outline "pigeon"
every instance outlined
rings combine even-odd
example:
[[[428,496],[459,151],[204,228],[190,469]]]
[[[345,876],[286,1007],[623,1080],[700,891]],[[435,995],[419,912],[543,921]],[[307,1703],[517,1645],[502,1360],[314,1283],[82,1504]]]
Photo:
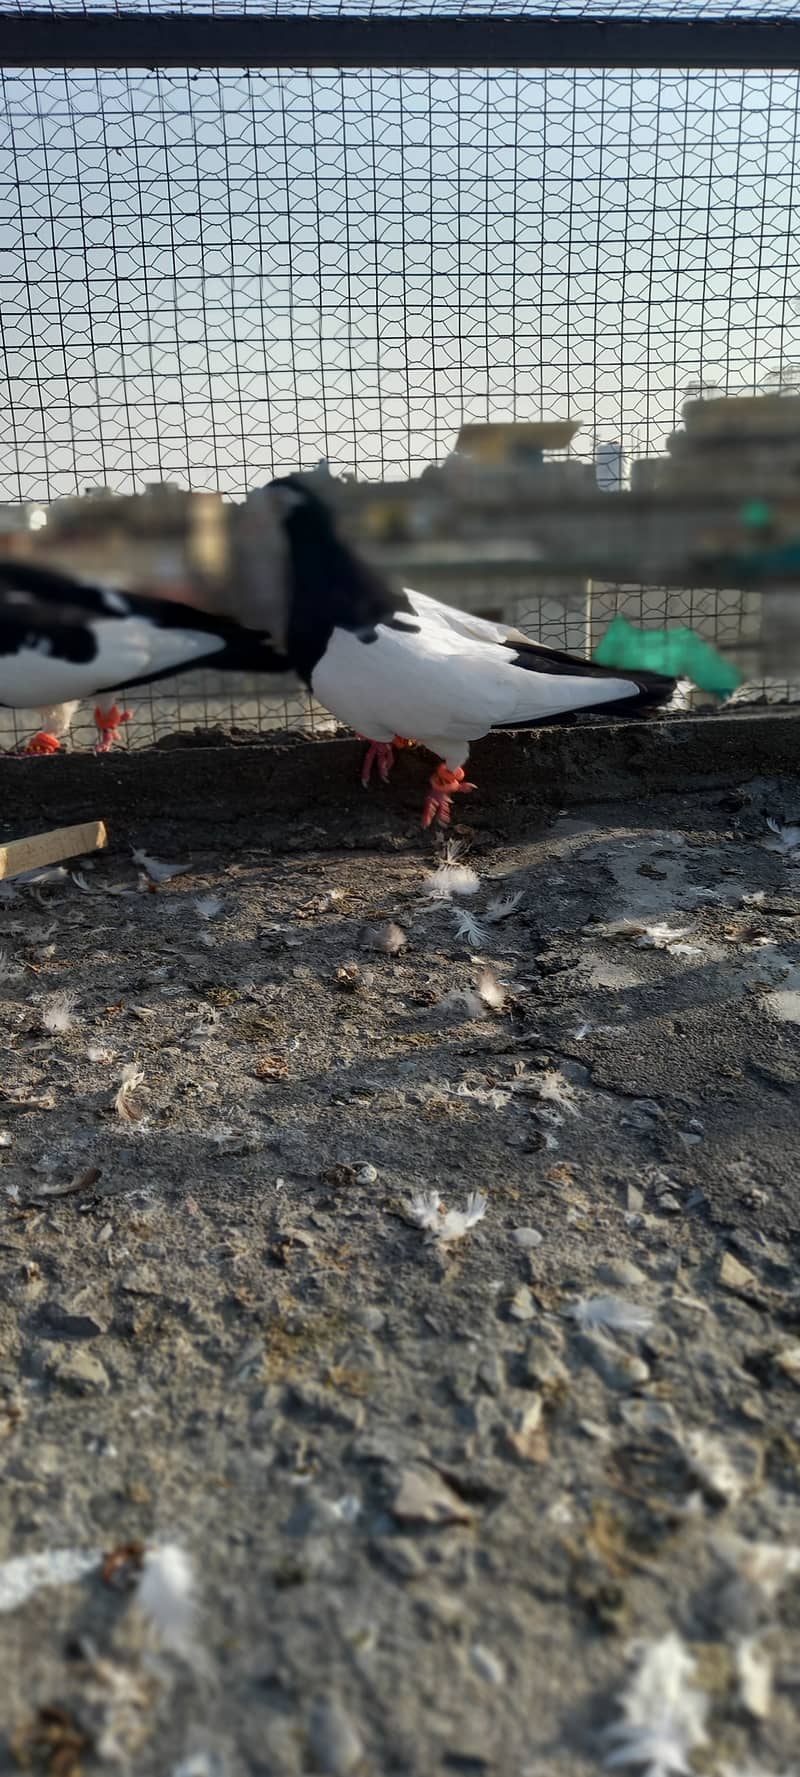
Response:
[[[285,657],[274,652],[267,638],[224,618],[166,600],[135,596],[83,582],[56,571],[9,559],[0,562],[0,705],[40,709],[46,726],[27,744],[30,752],[44,754],[57,751],[79,700],[163,678],[211,661],[215,668],[271,672],[288,670]],[[131,711],[97,705],[94,718],[101,737],[97,751],[107,751],[119,726],[131,718]]]
[[[329,711],[368,742],[361,778],[366,788],[374,771],[386,783],[398,748],[418,742],[438,758],[422,810],[422,827],[450,824],[454,795],[475,789],[464,777],[471,742],[492,731],[527,728],[578,711],[609,709],[620,715],[638,714],[646,707],[665,703],[675,691],[675,680],[650,672],[623,672],[538,644],[512,627],[475,616],[409,589],[395,590],[338,535],[330,509],[299,475],[274,479],[265,491],[277,510],[286,540],[285,566],[264,597],[285,601],[286,611],[271,614],[270,629],[286,652],[290,666]]]

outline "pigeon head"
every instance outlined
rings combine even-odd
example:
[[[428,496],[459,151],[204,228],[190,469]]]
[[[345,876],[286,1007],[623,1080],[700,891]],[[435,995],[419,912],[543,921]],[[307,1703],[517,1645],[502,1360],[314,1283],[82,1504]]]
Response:
[[[321,543],[329,541],[335,532],[333,515],[324,500],[297,474],[274,479],[267,490],[281,523],[291,538],[301,533],[308,539],[313,538]]]

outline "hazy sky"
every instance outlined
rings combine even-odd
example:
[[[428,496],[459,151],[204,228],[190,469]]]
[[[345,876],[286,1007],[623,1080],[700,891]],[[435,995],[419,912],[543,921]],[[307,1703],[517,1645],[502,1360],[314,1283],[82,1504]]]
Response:
[[[660,449],[686,385],[702,377],[732,391],[757,386],[778,358],[800,358],[798,75],[617,73],[208,74],[6,73],[0,120],[0,498],[47,497],[105,479],[120,492],[160,476],[233,492],[320,456],[367,475],[411,473],[448,452],[462,418],[566,416],[584,419],[580,447],[591,450],[596,432],[642,449]]]

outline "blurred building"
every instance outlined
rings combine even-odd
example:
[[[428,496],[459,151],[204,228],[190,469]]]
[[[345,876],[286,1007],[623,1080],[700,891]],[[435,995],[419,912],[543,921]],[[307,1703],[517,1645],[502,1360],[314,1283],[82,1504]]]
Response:
[[[766,395],[687,401],[682,411],[683,423],[667,440],[668,455],[635,460],[631,478],[631,491],[695,495],[704,491],[716,497],[724,493],[746,500],[755,498],[800,499],[800,395]]]
[[[628,483],[628,463],[627,454],[619,441],[598,441],[595,450],[595,476],[598,488],[606,492],[620,492]]]

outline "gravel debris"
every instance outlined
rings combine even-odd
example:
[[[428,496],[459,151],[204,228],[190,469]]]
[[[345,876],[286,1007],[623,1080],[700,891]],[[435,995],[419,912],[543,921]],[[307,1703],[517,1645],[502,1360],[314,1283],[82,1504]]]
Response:
[[[135,853],[104,852],[80,883],[66,872],[0,897],[0,996],[5,1046],[0,1106],[0,1767],[159,1777],[361,1776],[593,1777],[600,1769],[787,1773],[797,1760],[800,1571],[797,1122],[800,1081],[800,903],[795,788],[758,779],[731,798],[710,788],[524,814],[515,840],[470,828],[442,867],[391,805],[384,840],[360,851],[347,820],[314,809],[272,848],[255,828],[227,855],[187,820],[141,828]]]

